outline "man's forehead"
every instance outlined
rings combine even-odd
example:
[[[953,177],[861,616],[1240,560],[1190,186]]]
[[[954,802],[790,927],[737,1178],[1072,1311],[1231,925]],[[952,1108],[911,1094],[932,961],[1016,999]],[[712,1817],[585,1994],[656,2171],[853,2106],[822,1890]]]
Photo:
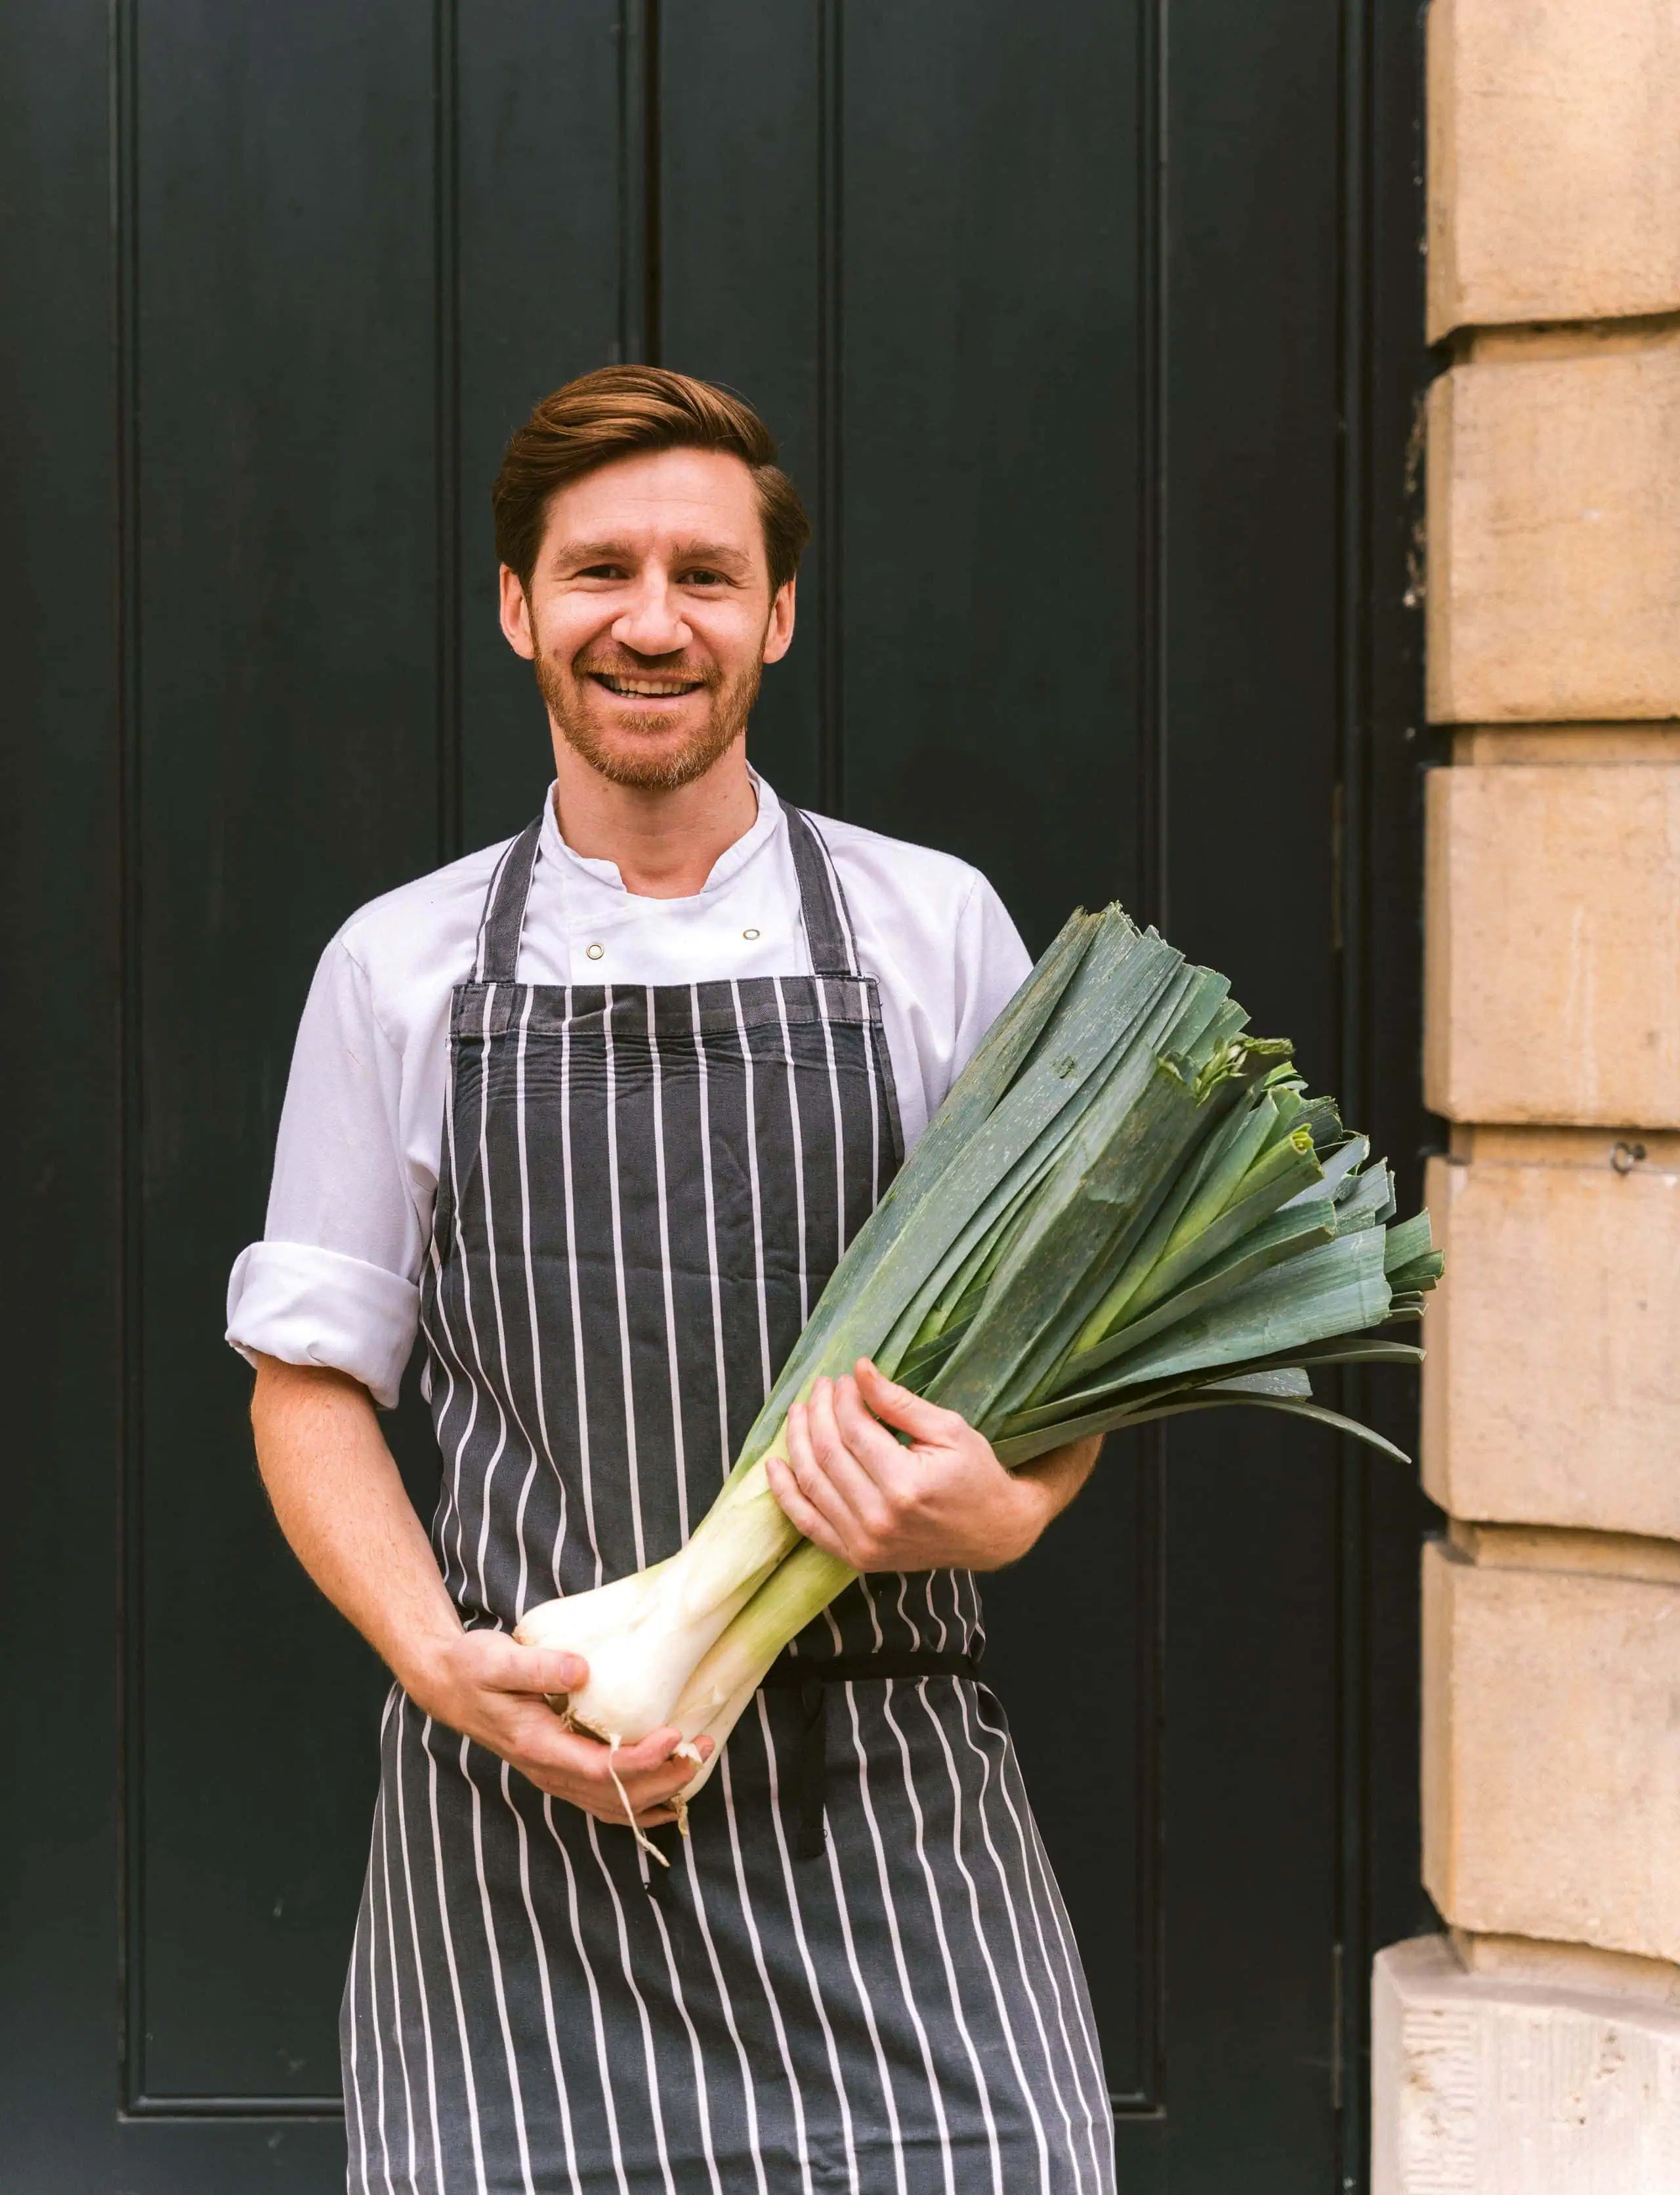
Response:
[[[749,537],[758,525],[756,489],[748,467],[731,454],[709,451],[679,449],[636,454],[600,467],[558,491],[551,505],[551,523],[567,535],[623,536],[655,531],[728,539],[740,533]]]

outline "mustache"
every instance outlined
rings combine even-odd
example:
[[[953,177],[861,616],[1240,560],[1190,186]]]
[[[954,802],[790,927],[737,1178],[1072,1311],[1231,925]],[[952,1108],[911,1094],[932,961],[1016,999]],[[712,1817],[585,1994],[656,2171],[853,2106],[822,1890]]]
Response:
[[[715,666],[662,658],[651,660],[632,657],[599,658],[593,655],[573,660],[573,671],[577,677],[602,676],[630,679],[675,679],[696,683],[715,692],[724,683]]]

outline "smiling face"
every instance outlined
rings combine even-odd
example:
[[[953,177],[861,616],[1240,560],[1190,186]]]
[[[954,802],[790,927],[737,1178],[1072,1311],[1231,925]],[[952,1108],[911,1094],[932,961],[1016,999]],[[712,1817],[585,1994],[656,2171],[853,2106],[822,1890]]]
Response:
[[[680,448],[627,457],[602,467],[555,494],[528,590],[506,565],[501,571],[502,629],[516,651],[533,661],[556,737],[615,785],[669,791],[700,778],[743,736],[764,665],[784,655],[794,632],[794,588],[791,580],[772,596],[756,489],[749,467],[731,454]]]

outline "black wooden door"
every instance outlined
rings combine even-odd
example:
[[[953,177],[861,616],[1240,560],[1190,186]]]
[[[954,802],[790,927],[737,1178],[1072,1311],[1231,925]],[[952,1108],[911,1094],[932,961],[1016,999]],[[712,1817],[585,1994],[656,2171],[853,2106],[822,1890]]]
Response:
[[[226,1269],[261,1219],[292,1030],[315,954],[357,902],[528,818],[546,781],[546,732],[529,680],[496,634],[488,486],[505,435],[537,394],[609,358],[656,357],[742,389],[776,426],[817,520],[794,656],[769,678],[753,746],[791,797],[979,861],[1038,947],[1072,902],[1118,896],[1234,977],[1238,994],[1415,1170],[1416,726],[1405,466],[1418,358],[1413,0],[62,0],[7,13],[3,37],[5,804],[8,1282],[0,1900],[0,2179],[8,2192],[329,2190],[343,2169],[333,2023],[366,1840],[380,1673],[298,1575],[266,1516],[243,1422],[249,1376],[219,1340]],[[1326,2191],[1362,2180],[1362,2004],[1371,1945],[1415,1927],[1412,1491],[1307,1433],[1226,1420],[1123,1449],[1034,1560],[994,1586],[994,1662],[1092,1972],[1128,2189]],[[397,1439],[424,1501],[429,1436],[409,1403]],[[1406,1396],[1371,1400],[1404,1438]]]

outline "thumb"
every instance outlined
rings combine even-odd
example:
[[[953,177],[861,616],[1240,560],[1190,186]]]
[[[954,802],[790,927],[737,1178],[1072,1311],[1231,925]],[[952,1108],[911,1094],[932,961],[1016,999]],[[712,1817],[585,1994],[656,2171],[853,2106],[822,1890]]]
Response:
[[[500,1688],[511,1691],[552,1696],[574,1694],[588,1683],[588,1665],[581,1656],[568,1650],[526,1646],[508,1639],[505,1668],[496,1678]]]
[[[948,1438],[957,1414],[915,1395],[909,1389],[885,1377],[869,1358],[859,1358],[854,1374],[860,1395],[871,1412],[886,1424],[909,1434],[913,1439],[932,1443]]]

